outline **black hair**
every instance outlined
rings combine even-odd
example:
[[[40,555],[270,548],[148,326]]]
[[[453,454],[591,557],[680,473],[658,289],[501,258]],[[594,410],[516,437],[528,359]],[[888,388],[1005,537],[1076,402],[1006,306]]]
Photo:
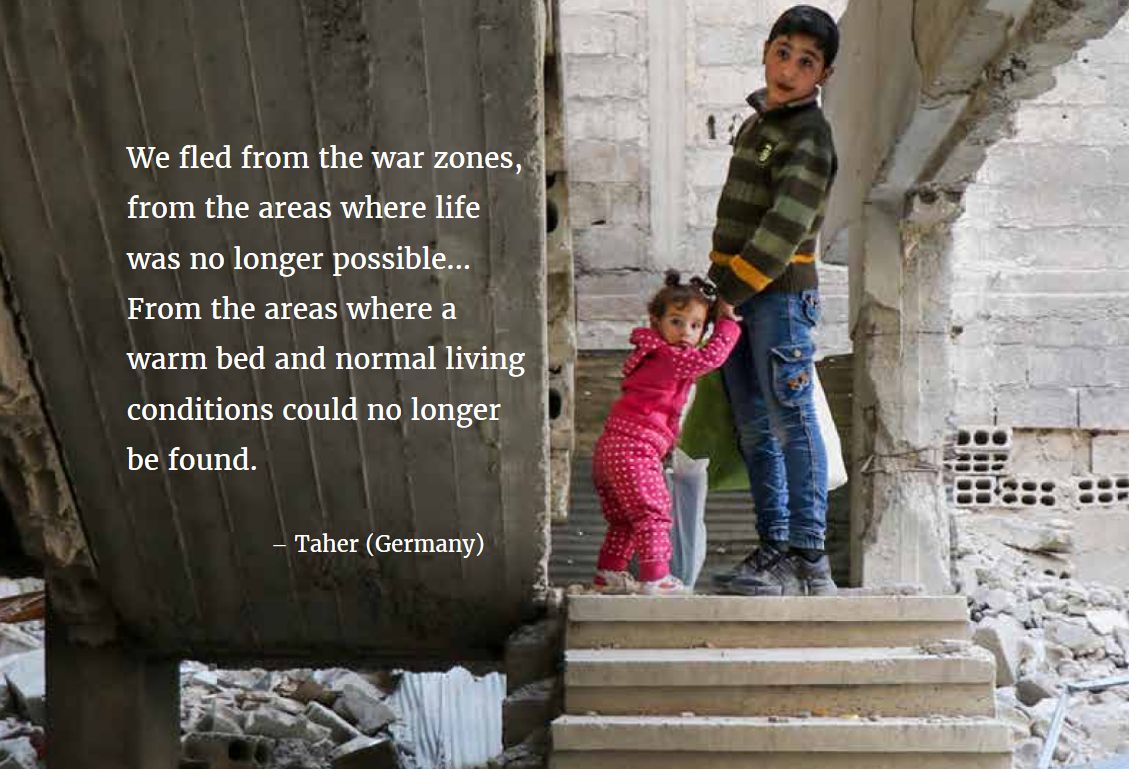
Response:
[[[839,49],[839,32],[835,21],[827,12],[809,5],[797,5],[785,11],[776,21],[771,29],[768,39],[770,42],[781,35],[802,34],[812,37],[817,43],[823,55],[825,67],[830,67],[834,61]]]
[[[648,304],[648,313],[655,318],[662,318],[670,304],[680,308],[692,302],[701,302],[707,309],[707,318],[712,318],[716,293],[713,285],[698,277],[693,277],[686,283],[682,283],[680,273],[675,270],[668,270],[665,275],[664,286],[652,298]]]

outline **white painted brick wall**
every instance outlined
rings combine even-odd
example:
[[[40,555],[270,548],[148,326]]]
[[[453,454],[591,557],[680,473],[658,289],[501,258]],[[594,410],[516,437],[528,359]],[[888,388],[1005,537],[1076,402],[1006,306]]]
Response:
[[[1013,136],[991,148],[986,161],[966,195],[965,214],[954,229],[954,324],[964,327],[953,349],[953,366],[958,385],[954,418],[961,423],[990,421],[1032,427],[1129,428],[1129,262],[1125,245],[1129,232],[1129,106],[1129,21],[1127,17],[1105,38],[1090,44],[1055,72],[1056,87],[1018,109]]]

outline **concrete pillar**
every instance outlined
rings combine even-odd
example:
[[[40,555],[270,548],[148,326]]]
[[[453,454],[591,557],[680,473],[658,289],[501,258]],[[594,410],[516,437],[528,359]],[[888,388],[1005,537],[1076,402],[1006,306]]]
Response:
[[[176,769],[180,758],[178,668],[176,660],[151,660],[118,642],[94,647],[73,642],[69,637],[66,626],[49,616],[47,638],[47,701],[49,766],[53,769]]]
[[[950,278],[948,274],[949,227],[960,206],[945,195],[911,196],[908,212],[901,197],[866,202],[862,222],[852,229],[852,308],[855,369],[852,494],[852,583],[870,586],[918,582],[931,592],[949,592],[949,526],[941,481],[942,448],[952,384],[948,356]]]
[[[682,245],[686,224],[686,22],[686,3],[665,0],[649,0],[647,7],[649,74],[650,189],[651,243],[654,263],[663,268],[679,265],[682,259]]]

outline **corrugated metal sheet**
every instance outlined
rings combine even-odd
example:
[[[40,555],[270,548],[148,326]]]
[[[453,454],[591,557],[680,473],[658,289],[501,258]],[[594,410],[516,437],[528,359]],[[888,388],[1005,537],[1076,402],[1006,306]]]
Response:
[[[409,746],[414,750],[418,769],[469,769],[482,766],[491,758],[502,753],[502,705],[506,691],[505,677],[497,672],[478,678],[460,666],[445,673],[404,673],[396,691],[389,699],[389,703],[402,719],[391,728],[398,743]]]

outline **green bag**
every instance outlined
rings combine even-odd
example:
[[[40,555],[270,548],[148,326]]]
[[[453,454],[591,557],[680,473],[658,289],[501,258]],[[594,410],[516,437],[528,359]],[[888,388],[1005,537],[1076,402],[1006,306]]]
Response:
[[[683,424],[679,446],[688,456],[696,459],[709,458],[708,485],[711,491],[740,491],[749,489],[747,470],[739,450],[734,420],[720,369],[710,372],[697,380],[696,394]]]

